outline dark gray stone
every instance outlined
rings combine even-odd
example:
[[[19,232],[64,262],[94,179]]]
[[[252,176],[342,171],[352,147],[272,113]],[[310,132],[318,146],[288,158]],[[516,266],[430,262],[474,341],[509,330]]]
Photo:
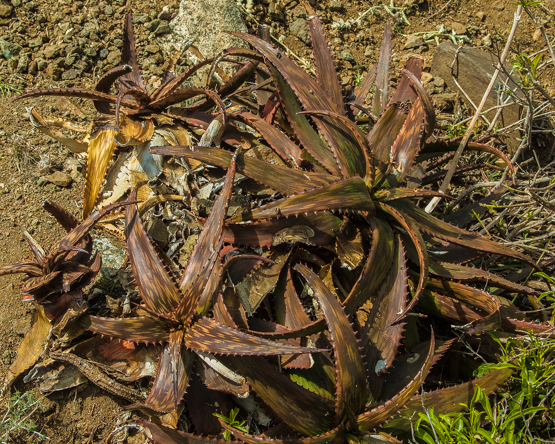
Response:
[[[5,18],[6,18],[10,17],[13,11],[13,7],[9,5],[4,4],[0,4],[0,17]]]
[[[171,32],[171,29],[169,23],[166,21],[161,21],[160,23],[154,32],[155,35],[162,35],[167,34]]]
[[[344,50],[340,52],[340,56],[342,60],[347,61],[353,63],[355,63],[355,59],[353,55],[349,51],[345,50]]]
[[[79,77],[81,73],[79,70],[75,69],[69,69],[71,70],[64,71],[62,74],[62,80],[73,80]]]
[[[22,48],[21,46],[7,41],[5,40],[0,40],[0,51],[1,51],[4,58],[9,59],[12,57],[17,56],[20,52]]]

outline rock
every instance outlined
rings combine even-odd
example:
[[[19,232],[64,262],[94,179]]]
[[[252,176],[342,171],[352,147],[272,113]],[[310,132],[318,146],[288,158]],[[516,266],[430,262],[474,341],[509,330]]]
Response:
[[[27,73],[29,66],[30,62],[31,62],[30,58],[28,54],[24,54],[19,57],[19,59],[18,64],[16,70],[17,73]]]
[[[542,36],[542,32],[541,29],[536,29],[536,30],[533,35],[533,39],[534,41],[538,41]]]
[[[30,75],[34,75],[37,74],[38,70],[38,64],[36,60],[33,60],[29,65],[28,72]]]
[[[73,80],[80,76],[81,72],[79,70],[73,69],[69,69],[71,70],[64,71],[62,74],[62,80]]]
[[[145,46],[145,51],[149,54],[155,54],[160,52],[160,46],[154,44],[150,44]]]
[[[160,19],[156,19],[145,25],[146,29],[147,29],[152,32],[154,32],[161,22],[161,20]]]
[[[493,9],[497,11],[503,11],[505,7],[504,1],[503,0],[499,0],[493,4]]]
[[[106,61],[109,64],[114,65],[118,65],[121,57],[121,51],[117,50],[111,50],[107,56]]]
[[[355,63],[355,59],[353,55],[349,51],[345,50],[344,50],[340,52],[340,56],[342,60],[347,61],[353,63]]]
[[[121,49],[123,45],[123,43],[121,39],[114,39],[113,42],[113,44],[116,48]]]
[[[481,21],[483,21],[485,18],[485,13],[483,11],[479,11],[476,13],[476,17]]]
[[[165,6],[158,16],[159,19],[165,21],[167,21],[171,19],[171,14],[167,8]]]
[[[161,247],[164,248],[168,245],[168,232],[166,227],[162,220],[156,218],[152,218],[147,225],[147,233],[149,237]]]
[[[433,85],[438,88],[444,88],[445,84],[445,83],[444,79],[438,76],[435,76],[433,80]]]
[[[458,54],[458,62],[453,65],[453,75],[450,69],[458,46],[450,42],[442,42],[435,50],[432,62],[431,73],[435,77],[441,77],[452,91],[460,91],[451,76],[454,75],[461,87],[475,104],[480,102],[498,62],[498,58],[493,54],[474,48],[460,48]],[[520,94],[514,79],[509,79],[506,74],[500,73],[491,93],[486,102],[484,109],[488,109],[497,105],[499,91],[503,91],[503,85],[506,81],[514,94]],[[501,115],[500,124],[505,127],[519,120],[521,108],[517,103],[504,108]],[[515,132],[509,133],[505,140],[508,145],[508,149],[511,154],[515,152],[519,144],[517,140],[518,128]],[[485,114],[487,118],[492,119],[497,110]],[[506,67],[507,72],[511,72],[511,65],[507,62]]]
[[[25,8],[30,11],[34,11],[39,6],[36,3],[31,1],[32,2],[25,3]]]
[[[341,1],[339,0],[331,0],[329,4],[329,10],[332,11],[340,11],[343,7],[343,5]]]
[[[451,25],[451,29],[454,30],[457,35],[463,35],[467,33],[467,28],[463,24],[456,22],[452,22]]]
[[[85,48],[83,52],[85,56],[90,57],[88,58],[93,58],[97,56],[97,52],[93,46]]]
[[[65,173],[60,171],[56,171],[56,172],[48,176],[46,176],[47,181],[61,187],[66,187],[70,185],[72,181],[72,180],[71,176]]]
[[[37,67],[38,71],[43,71],[47,69],[48,64],[45,60],[41,59],[37,59],[36,61],[37,63]]]
[[[44,44],[43,40],[41,36],[40,36],[36,38],[28,41],[28,46],[31,48],[35,48],[42,47],[43,43]]]
[[[374,51],[372,47],[371,46],[367,46],[365,49],[364,56],[367,57],[371,57]]]
[[[11,3],[14,7],[18,7],[21,6],[22,2],[21,0],[12,0]]]
[[[101,59],[106,59],[108,57],[109,53],[110,52],[106,49],[104,48],[100,51],[99,55]]]
[[[432,82],[433,77],[430,73],[424,72],[423,72],[421,76],[421,80],[424,85],[428,84],[431,80]]]
[[[405,44],[404,49],[408,49],[415,48],[425,45],[425,44],[424,40],[422,36],[411,35],[407,35],[407,40]]]
[[[154,32],[155,35],[162,35],[167,34],[171,32],[171,29],[169,23],[166,21],[161,21],[158,26]]]
[[[248,47],[244,41],[228,34],[224,31],[233,31],[248,32],[247,28],[235,0],[182,0],[179,6],[179,11],[176,17],[171,21],[170,26],[173,31],[163,42],[165,49],[169,51],[169,46],[179,47],[192,38],[197,37],[195,44],[204,57],[214,57],[224,49],[230,47]],[[198,62],[197,58],[189,50],[186,55],[190,62]]]
[[[290,24],[289,29],[291,33],[302,41],[306,44],[310,44],[311,40],[308,28],[308,25],[305,19],[299,18]]]
[[[13,57],[9,59],[7,64],[10,71],[11,72],[15,72],[17,68],[19,62],[19,58],[17,57]]]
[[[76,56],[72,55],[74,56],[69,56],[65,58],[64,63],[65,67],[70,67],[74,64],[76,60]]]
[[[488,34],[486,36],[482,38],[482,42],[484,46],[490,47],[492,44],[491,36],[492,35]]]
[[[454,106],[457,95],[456,93],[443,93],[437,94],[431,96],[437,111],[448,112],[452,111],[454,108]]]
[[[61,47],[58,45],[52,45],[44,48],[43,52],[45,59],[49,60],[55,58],[59,56],[61,52]]]
[[[112,16],[114,12],[113,7],[109,6],[106,6],[104,9],[104,13],[108,16]]]
[[[7,41],[5,40],[0,40],[0,50],[5,59],[9,59],[14,56],[18,55],[22,48],[21,46]]]
[[[63,70],[55,65],[54,63],[51,63],[46,66],[45,73],[54,80],[59,80],[61,76]]]
[[[4,4],[0,4],[0,17],[5,18],[6,18],[10,17],[13,11],[13,7],[9,5]]]
[[[133,21],[135,25],[144,24],[148,21],[148,15],[144,14],[133,14]]]

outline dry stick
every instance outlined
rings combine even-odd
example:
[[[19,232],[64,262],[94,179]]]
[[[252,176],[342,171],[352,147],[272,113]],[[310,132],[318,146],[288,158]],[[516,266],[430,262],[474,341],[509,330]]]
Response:
[[[497,67],[493,74],[490,82],[474,117],[469,125],[452,161],[445,178],[439,190],[440,193],[445,193],[449,185],[452,178],[458,162],[466,145],[473,134],[474,127],[479,117],[487,99],[493,87],[499,73],[502,65],[505,61],[509,51],[511,43],[514,37],[518,23],[521,17],[522,9],[522,5],[519,5],[515,13],[513,25],[511,31]],[[441,199],[441,197],[434,197],[426,207],[425,211],[430,214],[435,208]]]

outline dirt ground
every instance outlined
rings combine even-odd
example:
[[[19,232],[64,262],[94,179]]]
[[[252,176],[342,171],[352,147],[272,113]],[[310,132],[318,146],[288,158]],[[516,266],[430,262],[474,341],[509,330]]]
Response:
[[[0,5],[0,46],[4,53],[0,66],[0,88],[18,87],[22,92],[41,87],[70,86],[90,86],[110,65],[121,45],[122,18],[128,8],[145,17],[144,23],[136,25],[140,61],[146,59],[145,46],[156,42],[162,35],[147,39],[151,32],[147,27],[157,18],[168,20],[177,13],[178,3],[167,0],[155,2],[136,0],[107,0],[100,2],[60,0],[54,3],[42,0],[1,0]],[[82,99],[44,98],[13,102],[6,93],[0,100],[0,253],[0,266],[26,257],[29,253],[19,228],[27,229],[46,249],[63,231],[41,207],[44,199],[52,199],[79,216],[82,209],[83,169],[73,175],[72,183],[66,187],[54,185],[43,178],[57,171],[72,172],[80,159],[33,128],[29,122],[26,107],[35,106],[42,111],[86,122],[94,115],[92,104]],[[345,84],[371,67],[377,61],[384,24],[388,22],[395,26],[393,41],[393,71],[398,73],[408,56],[416,53],[425,60],[425,71],[429,70],[436,43],[405,50],[406,35],[433,30],[444,24],[447,30],[463,31],[474,47],[490,42],[489,50],[502,50],[516,7],[513,2],[500,0],[493,3],[473,0],[427,1],[409,0],[405,15],[411,25],[406,25],[398,13],[395,18],[380,7],[363,26],[349,25],[349,19],[354,19],[379,2],[327,0],[317,11],[323,22],[337,61],[340,77]],[[126,401],[107,394],[91,383],[69,390],[55,393],[43,399],[41,413],[35,417],[40,433],[48,436],[51,443],[83,443],[104,442],[125,414],[122,409]],[[16,351],[30,325],[33,306],[20,301],[19,284],[21,276],[0,277],[0,379],[16,357]],[[285,35],[283,43],[301,58],[309,59],[310,48],[291,32],[291,25],[306,12],[296,0],[255,0],[251,17],[246,20],[251,31],[256,21],[270,25],[276,36]],[[531,19],[524,15],[518,29],[514,47],[529,55],[547,46]],[[555,36],[553,18],[549,11],[555,10],[555,0],[546,0],[545,9],[537,8],[538,16],[552,40]],[[539,80],[553,92],[553,69],[546,69]],[[52,46],[60,43],[68,45],[61,50],[70,54],[53,54]],[[157,72],[155,67],[160,55],[149,56],[151,74]],[[134,435],[121,442],[144,442],[142,435]],[[19,380],[14,387],[23,391],[30,389]],[[70,45],[95,51],[67,50]],[[341,30],[333,23],[347,23]],[[19,58],[10,56],[18,47]],[[395,6],[403,6],[399,0],[394,1]],[[74,70],[69,76],[63,73]]]

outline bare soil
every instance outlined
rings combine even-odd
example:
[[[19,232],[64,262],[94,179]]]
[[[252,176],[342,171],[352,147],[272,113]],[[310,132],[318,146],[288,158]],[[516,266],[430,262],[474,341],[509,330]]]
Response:
[[[155,2],[140,0],[92,2],[86,1],[4,0],[0,4],[0,39],[21,47],[17,61],[12,57],[6,60],[6,48],[0,66],[0,83],[26,91],[40,87],[71,86],[90,86],[109,67],[121,45],[122,18],[128,8],[145,17],[144,23],[135,25],[140,60],[150,59],[147,71],[152,75],[159,74],[156,68],[168,55],[146,55],[145,45],[156,44],[158,37],[146,27],[162,14],[166,21],[177,13],[178,4],[166,0]],[[76,175],[68,187],[59,187],[40,178],[60,170],[69,171],[68,159],[80,159],[31,127],[25,107],[34,106],[45,112],[87,122],[94,114],[91,102],[58,98],[44,98],[13,102],[11,97],[5,94],[0,101],[0,266],[27,257],[29,252],[20,232],[20,227],[26,229],[47,249],[64,231],[41,207],[44,199],[51,199],[80,216],[82,205],[83,175]],[[328,0],[316,9],[323,22],[335,56],[340,77],[345,84],[366,72],[377,60],[385,22],[395,25],[393,71],[398,73],[409,56],[416,53],[425,60],[425,71],[429,70],[436,43],[419,48],[403,49],[407,40],[403,35],[435,30],[438,25],[445,25],[447,30],[464,28],[472,46],[482,46],[487,35],[492,42],[489,50],[500,51],[508,34],[516,6],[510,1],[487,2],[471,0],[413,2],[406,12],[410,25],[403,24],[400,16],[392,17],[381,7],[361,26],[354,25],[349,29],[332,29],[332,23],[356,18],[372,6],[368,2]],[[83,443],[104,442],[123,417],[126,401],[107,394],[90,383],[74,389],[56,393],[44,398],[40,415],[35,416],[39,431],[50,438],[51,443]],[[33,306],[20,301],[20,275],[0,277],[0,379],[16,357],[16,351],[30,325]],[[255,20],[272,26],[275,36],[285,35],[284,44],[299,57],[310,60],[310,47],[291,33],[290,25],[307,14],[298,1],[255,0],[251,17],[245,17],[250,30],[255,30]],[[546,48],[545,42],[528,16],[524,16],[519,26],[514,47],[523,53],[530,54]],[[553,18],[546,9],[535,8],[551,39],[554,35]],[[74,62],[66,58],[64,45],[95,49],[88,55],[77,50]],[[548,68],[542,72],[541,82],[553,96],[553,68]],[[136,434],[121,441],[137,443],[145,441],[141,434]],[[59,55],[52,56],[49,48],[56,44],[64,46]],[[24,392],[31,388],[18,381],[14,387]],[[544,6],[555,11],[555,1],[547,0]],[[76,77],[62,74],[73,69],[79,71]],[[25,438],[14,438],[16,442],[30,442]],[[21,62],[26,53],[29,63]],[[543,52],[545,61],[549,53]]]

